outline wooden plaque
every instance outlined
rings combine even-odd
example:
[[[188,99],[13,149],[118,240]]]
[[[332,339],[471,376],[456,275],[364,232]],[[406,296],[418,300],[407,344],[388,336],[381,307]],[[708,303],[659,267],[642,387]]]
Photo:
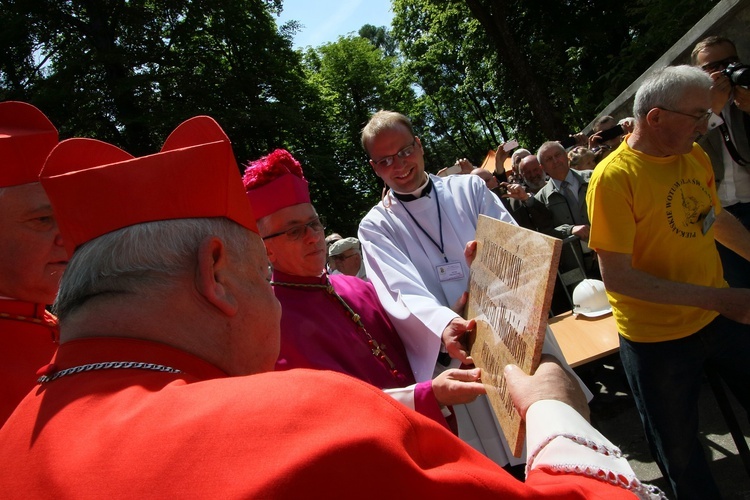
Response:
[[[488,397],[514,456],[521,456],[525,437],[525,428],[510,399],[502,372],[507,364],[516,364],[530,375],[537,367],[540,360],[562,244],[562,240],[480,215],[476,232],[477,250],[471,269],[466,316],[470,319],[476,319],[476,334],[470,351],[476,366],[482,368],[482,378]]]

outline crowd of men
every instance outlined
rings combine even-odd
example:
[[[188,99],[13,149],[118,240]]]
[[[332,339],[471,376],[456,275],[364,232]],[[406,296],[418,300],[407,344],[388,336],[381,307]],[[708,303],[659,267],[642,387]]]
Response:
[[[382,199],[361,221],[357,237],[328,236],[311,201],[302,166],[289,151],[279,150],[250,163],[241,178],[228,137],[212,118],[200,115],[178,125],[157,153],[140,158],[91,137],[59,141],[56,129],[39,109],[23,102],[0,102],[0,258],[0,330],[3,385],[0,412],[0,489],[6,498],[155,496],[285,498],[325,493],[340,497],[615,498],[660,498],[663,493],[640,482],[616,446],[589,424],[587,400],[592,395],[566,364],[549,330],[543,361],[532,376],[511,365],[502,370],[515,408],[526,423],[527,439],[523,457],[511,455],[466,346],[476,321],[462,317],[479,214],[577,242],[572,256],[605,282],[620,335],[622,361],[654,456],[678,498],[717,498],[719,493],[698,440],[697,394],[704,365],[715,367],[749,413],[750,288],[730,281],[750,259],[746,182],[748,90],[726,81],[725,67],[738,60],[732,41],[712,36],[695,46],[692,66],[668,67],[654,72],[636,92],[631,133],[616,140],[593,170],[576,171],[560,142],[545,142],[535,155],[520,149],[511,156],[521,182],[498,184],[484,174],[436,176],[425,171],[423,146],[407,117],[391,110],[374,113],[360,137],[373,169],[387,186]],[[715,152],[697,145],[721,132]],[[56,318],[45,309],[53,301]]]

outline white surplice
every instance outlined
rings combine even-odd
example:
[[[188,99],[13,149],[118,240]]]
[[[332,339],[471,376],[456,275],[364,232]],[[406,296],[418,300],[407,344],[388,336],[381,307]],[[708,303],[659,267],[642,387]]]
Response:
[[[431,379],[442,366],[436,363],[441,346],[441,334],[450,321],[460,316],[450,308],[468,288],[469,270],[464,257],[464,245],[475,238],[478,216],[482,214],[515,225],[514,220],[496,196],[489,191],[481,178],[473,175],[454,175],[443,178],[431,175],[432,191],[427,195],[409,202],[401,202],[389,192],[384,200],[372,209],[360,223],[359,232],[368,277],[375,287],[381,301],[402,339],[417,382]],[[482,396],[470,405],[455,405],[461,438],[500,465],[526,463],[525,453],[519,458],[513,457],[487,398]],[[566,366],[562,354],[548,327],[544,351],[555,355]],[[462,277],[441,282],[438,268],[447,264],[454,273],[459,265]],[[592,395],[579,379],[581,385],[590,401]],[[438,219],[438,203],[442,220]]]

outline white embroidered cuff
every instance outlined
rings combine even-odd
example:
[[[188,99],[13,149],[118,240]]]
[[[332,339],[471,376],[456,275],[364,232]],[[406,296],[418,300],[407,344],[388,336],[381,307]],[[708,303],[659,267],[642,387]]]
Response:
[[[527,472],[538,468],[552,473],[577,474],[594,478],[628,489],[641,498],[662,498],[662,492],[656,488],[645,485],[640,482],[619,449],[588,423],[583,417],[567,404],[552,400],[545,400],[534,403],[527,412],[527,448],[530,452],[527,461]]]

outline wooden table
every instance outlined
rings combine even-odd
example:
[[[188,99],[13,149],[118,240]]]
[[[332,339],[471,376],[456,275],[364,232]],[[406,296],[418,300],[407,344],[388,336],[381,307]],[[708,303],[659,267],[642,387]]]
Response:
[[[576,367],[619,351],[619,336],[614,318],[611,313],[597,318],[589,318],[582,315],[574,316],[571,311],[551,318],[548,323],[553,332],[566,360],[571,367]],[[750,476],[750,450],[724,389],[723,384],[715,370],[707,368],[705,370],[712,390],[717,400],[718,406],[725,419],[748,476]]]
[[[549,320],[549,324],[568,364],[572,367],[576,367],[617,352],[619,348],[618,332],[614,318],[611,313],[595,318],[590,318],[583,315],[574,316],[572,312],[567,312],[554,317]]]

